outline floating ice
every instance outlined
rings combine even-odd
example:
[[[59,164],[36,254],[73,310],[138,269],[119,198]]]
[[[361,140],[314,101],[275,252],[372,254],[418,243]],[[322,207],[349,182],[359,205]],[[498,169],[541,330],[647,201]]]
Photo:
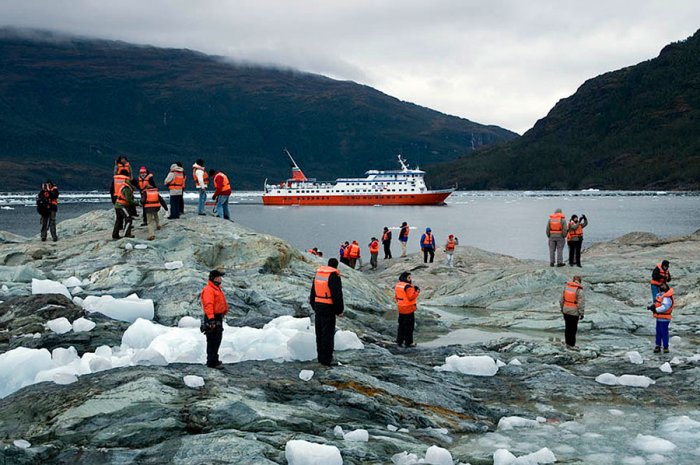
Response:
[[[499,421],[497,426],[497,430],[507,431],[516,428],[533,428],[539,426],[539,422],[537,420],[533,420],[515,416],[510,416],[508,417],[502,417]]]
[[[71,299],[71,295],[66,287],[62,284],[58,282],[50,280],[41,280],[33,278],[32,281],[32,294],[61,294],[65,296],[69,299]]]
[[[641,364],[643,363],[643,359],[639,352],[637,351],[630,351],[625,353],[625,355],[631,363],[636,364]]]
[[[428,448],[426,452],[425,459],[425,463],[429,464],[438,465],[453,465],[453,460],[450,452],[443,448],[433,445]]]
[[[644,452],[652,454],[655,453],[661,454],[673,451],[677,447],[675,444],[668,440],[650,435],[646,435],[638,434],[631,445],[636,448]]]
[[[603,373],[594,379],[599,383],[609,385],[620,385],[634,387],[641,387],[645,388],[656,382],[646,376],[632,375],[623,375],[619,377],[609,373]]]
[[[165,268],[169,270],[173,270],[181,268],[184,266],[183,262],[178,260],[179,261],[167,262],[164,264]]]
[[[0,355],[0,398],[4,397],[20,388],[34,383],[34,379],[37,374],[43,370],[53,369],[55,365],[48,350],[44,349],[32,349],[23,347],[19,347]]]
[[[199,328],[201,323],[199,319],[189,316],[183,316],[178,322],[178,327],[181,328]]]
[[[186,385],[191,388],[198,388],[203,387],[205,383],[203,378],[199,376],[193,375],[187,375],[183,377],[183,380]]]
[[[304,381],[308,381],[312,379],[314,372],[313,370],[301,370],[299,374],[299,378]]]
[[[498,367],[493,359],[488,356],[461,356],[453,355],[446,358],[444,365],[434,368],[439,371],[449,371],[458,372],[469,375],[480,376],[493,376],[498,372]]]
[[[72,326],[68,319],[64,317],[60,317],[55,319],[51,320],[46,323],[46,327],[55,333],[59,334],[63,334],[72,330]]]
[[[342,465],[343,463],[340,452],[337,447],[333,446],[313,443],[302,440],[291,440],[286,443],[285,450],[285,455],[288,465]]]
[[[95,296],[89,296],[84,299],[83,304],[83,308],[89,312],[98,312],[110,318],[122,321],[133,322],[140,318],[151,320],[154,316],[154,305],[152,299],[140,299],[135,293],[126,298],[118,299],[108,295],[99,297]]]
[[[667,373],[672,373],[673,370],[670,364],[671,363],[665,362],[659,368],[662,372]]]
[[[31,443],[23,439],[19,439],[21,440],[15,440],[13,441],[13,445],[19,448],[25,449],[31,447]]]
[[[80,286],[82,283],[82,281],[76,277],[75,278],[74,276],[64,280],[62,283],[66,288],[72,288]]]
[[[364,442],[368,442],[369,438],[368,431],[364,429],[357,429],[343,434],[343,438],[347,441]]]
[[[546,447],[532,453],[518,457],[517,457],[505,449],[498,449],[493,455],[493,461],[494,465],[534,465],[554,463],[556,462],[556,458],[552,451]]]
[[[85,318],[81,317],[72,322],[72,327],[73,331],[77,333],[84,332],[88,332],[96,327],[96,323]]]

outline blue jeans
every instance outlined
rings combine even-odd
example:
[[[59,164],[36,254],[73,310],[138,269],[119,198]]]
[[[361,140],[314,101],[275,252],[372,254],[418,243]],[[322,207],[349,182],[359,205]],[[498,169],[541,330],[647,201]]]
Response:
[[[198,210],[198,214],[205,214],[205,204],[207,196],[206,190],[200,190],[199,197]]]
[[[659,287],[658,285],[652,284],[651,285],[652,303],[654,303],[656,299],[657,294],[660,292]]]
[[[663,347],[668,349],[669,345],[669,328],[670,320],[656,319],[656,346],[660,346],[663,341]]]
[[[216,208],[217,214],[220,218],[229,219],[229,195],[219,195],[217,198]]]

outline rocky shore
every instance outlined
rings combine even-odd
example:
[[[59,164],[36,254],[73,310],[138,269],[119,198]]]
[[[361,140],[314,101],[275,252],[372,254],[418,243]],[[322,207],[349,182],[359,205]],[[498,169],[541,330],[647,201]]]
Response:
[[[262,359],[228,363],[222,372],[195,363],[132,364],[82,375],[68,384],[42,382],[21,387],[0,400],[0,463],[25,464],[101,463],[110,464],[288,464],[285,448],[291,439],[336,446],[345,464],[414,464],[425,458],[429,446],[448,450],[454,464],[552,463],[543,447],[561,463],[690,463],[700,454],[695,438],[700,437],[700,349],[700,231],[689,236],[663,239],[642,232],[591,246],[583,253],[584,268],[550,268],[544,261],[522,260],[469,247],[458,247],[453,269],[439,262],[426,266],[418,256],[381,262],[380,271],[357,271],[341,266],[347,310],[337,328],[355,333],[365,348],[335,352],[340,365],[325,369],[313,361]],[[307,301],[314,270],[322,261],[280,240],[213,217],[193,217],[167,222],[155,241],[145,241],[145,232],[137,230],[137,239],[111,241],[112,211],[97,211],[60,223],[61,241],[46,243],[0,232],[0,357],[20,347],[51,350],[74,347],[78,356],[123,345],[123,335],[131,323],[88,312],[80,305],[84,297],[106,295],[122,298],[132,294],[154,301],[154,323],[173,328],[186,317],[200,318],[199,294],[209,269],[220,267],[227,272],[223,288],[231,305],[227,325],[260,329],[279,316],[314,317]],[[676,295],[670,354],[652,354],[654,324],[648,311],[650,271],[662,258],[670,261]],[[417,316],[417,349],[399,349],[392,343],[396,329],[393,289],[397,275],[408,269],[423,291]],[[587,302],[586,316],[579,327],[580,351],[567,351],[562,344],[563,322],[558,307],[559,294],[574,271],[583,276]],[[456,371],[447,358],[487,356],[499,366],[494,376],[478,376]],[[31,294],[33,279],[62,282],[74,277],[81,283],[71,298],[57,294]],[[62,316],[72,322],[82,317],[97,323],[92,331],[56,333],[44,325]],[[600,375],[646,377],[649,387],[603,384]],[[203,387],[189,387],[182,378],[191,375],[203,378]],[[366,429],[368,440],[353,440],[346,432]],[[300,379],[301,370],[314,370],[311,380]],[[0,373],[6,384],[14,373]],[[671,373],[659,369],[667,362]]]

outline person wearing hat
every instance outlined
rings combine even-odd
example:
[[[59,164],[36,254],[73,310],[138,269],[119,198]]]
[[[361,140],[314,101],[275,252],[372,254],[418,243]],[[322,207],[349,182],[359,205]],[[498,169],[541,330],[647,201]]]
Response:
[[[124,237],[133,238],[132,231],[132,224],[133,216],[138,216],[135,209],[135,203],[133,194],[134,188],[126,170],[122,170],[119,174],[125,178],[121,187],[116,193],[114,207],[116,216],[112,236],[114,240],[120,239],[120,233],[122,229],[125,229]]]
[[[370,264],[372,270],[376,270],[378,265],[379,243],[378,239],[376,237],[372,237],[369,245],[368,245],[370,253]]]
[[[400,229],[399,236],[398,240],[399,240],[402,252],[401,257],[406,257],[407,253],[407,245],[408,237],[410,230],[409,226],[408,226],[407,222],[403,222]]]
[[[433,263],[436,246],[434,237],[432,233],[431,228],[427,227],[425,233],[421,236],[420,245],[424,255],[424,263],[428,263],[428,255],[430,258],[430,263]]]
[[[59,192],[57,186],[50,180],[42,184],[41,190],[38,194],[36,202],[37,210],[41,217],[41,241],[46,241],[49,229],[54,242],[58,241],[56,229],[56,217],[58,205]]]
[[[144,191],[151,186],[151,181],[155,187],[155,181],[153,181],[153,174],[148,172],[147,168],[145,166],[141,166],[139,170],[139,175],[137,179],[137,184],[142,200],[144,196]],[[141,226],[147,226],[147,216],[144,208],[142,211],[142,221]]]
[[[391,249],[391,245],[392,233],[386,225],[383,230],[382,238],[382,242],[384,250],[384,259],[392,259]]]
[[[669,260],[664,260],[656,265],[652,272],[652,277],[650,281],[652,298],[652,303],[656,302],[656,297],[659,293],[661,285],[667,283],[671,281],[671,275],[669,270],[670,264]]]
[[[419,286],[413,286],[410,272],[403,272],[399,277],[399,281],[395,287],[395,299],[397,303],[399,316],[398,317],[398,324],[396,344],[400,347],[415,347],[413,340],[413,335],[415,324],[415,312],[417,308],[417,299],[420,293]]]
[[[576,349],[576,337],[578,322],[584,319],[585,298],[580,276],[574,276],[572,281],[567,282],[564,290],[560,299],[560,310],[563,315],[565,322],[565,341],[567,349]]]
[[[317,354],[318,361],[321,365],[330,366],[333,358],[336,316],[342,316],[344,309],[342,286],[337,259],[331,258],[326,266],[322,266],[317,269],[311,288],[309,301],[312,308],[315,312],[315,327]]]
[[[455,249],[458,244],[458,239],[452,234],[450,234],[447,239],[444,250],[446,254],[447,260],[446,265],[452,268],[453,266],[453,257]]]
[[[203,329],[206,336],[207,344],[207,360],[206,365],[211,368],[219,369],[223,368],[223,363],[220,361],[218,352],[221,344],[223,332],[223,319],[228,311],[228,305],[224,294],[221,289],[222,279],[225,273],[216,269],[210,271],[207,285],[203,289],[201,293],[201,300],[204,317]]]

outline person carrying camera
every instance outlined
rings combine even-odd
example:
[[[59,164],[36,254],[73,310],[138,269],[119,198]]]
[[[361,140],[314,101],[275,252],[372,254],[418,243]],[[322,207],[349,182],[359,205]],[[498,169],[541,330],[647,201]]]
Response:
[[[56,222],[56,218],[59,193],[57,186],[53,184],[51,180],[47,180],[42,186],[36,201],[37,211],[41,216],[40,225],[41,223],[41,240],[46,242],[48,230],[50,230],[53,242],[57,242]]]
[[[399,311],[397,337],[396,342],[399,347],[415,347],[416,345],[413,341],[413,335],[415,324],[415,312],[417,308],[417,299],[420,293],[419,286],[413,286],[410,272],[403,272],[399,277],[399,281],[395,287],[395,299],[397,303]]]
[[[587,226],[588,222],[586,216],[582,214],[580,219],[576,214],[572,215],[568,224],[568,230],[566,238],[569,250],[569,266],[576,266],[581,267],[581,262],[580,258],[583,238],[583,229]]]
[[[584,318],[585,298],[580,276],[574,276],[572,281],[568,281],[560,299],[560,310],[563,315],[565,322],[565,342],[568,349],[576,349],[576,338],[578,322]]]
[[[225,273],[216,269],[210,271],[207,284],[203,289],[201,293],[201,300],[203,312],[205,318],[202,329],[206,336],[207,344],[207,360],[206,365],[211,368],[219,369],[223,369],[223,363],[220,361],[218,352],[222,341],[223,329],[223,319],[228,311],[228,305],[224,294],[221,289],[222,279]]]

